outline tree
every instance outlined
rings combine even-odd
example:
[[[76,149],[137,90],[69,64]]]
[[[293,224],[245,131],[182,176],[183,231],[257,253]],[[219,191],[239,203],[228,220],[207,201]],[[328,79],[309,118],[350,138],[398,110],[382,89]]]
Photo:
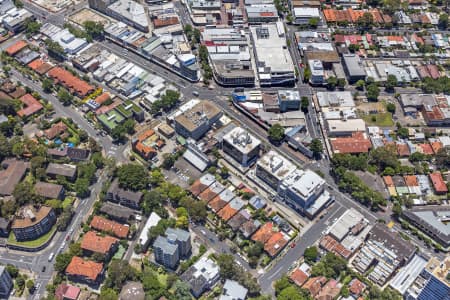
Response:
[[[384,10],[387,14],[392,14],[400,9],[401,5],[401,0],[383,0],[383,2],[382,6]]]
[[[28,35],[34,34],[39,32],[40,29],[42,24],[36,21],[34,21],[31,19],[27,19],[25,23],[25,30]]]
[[[123,126],[119,125],[116,125],[111,131],[111,136],[114,141],[124,141],[126,137],[126,130]]]
[[[444,13],[439,16],[438,25],[439,28],[442,29],[446,30],[448,28],[449,20],[449,15],[445,13]]]
[[[307,248],[306,247],[304,254],[305,261],[309,264],[314,264],[318,257],[318,250],[316,246],[312,246]]]
[[[320,19],[316,17],[312,17],[314,18],[310,18],[308,22],[308,25],[313,28],[317,28],[317,27],[319,23]]]
[[[395,87],[399,84],[398,83],[396,76],[390,74],[389,76],[388,74],[387,80],[385,84],[386,91],[391,92],[393,92]]]
[[[308,111],[309,105],[309,101],[308,97],[304,96],[302,96],[301,99],[301,110],[305,113],[309,112]]]
[[[108,271],[107,286],[120,290],[122,288],[126,281],[131,281],[136,280],[137,276],[136,270],[130,266],[128,262],[124,260],[113,259],[108,267]]]
[[[89,180],[86,178],[77,178],[74,185],[74,189],[78,197],[84,198],[88,197],[90,193],[89,184]]]
[[[394,103],[390,102],[388,103],[387,103],[386,107],[387,111],[393,114],[395,113],[396,107]]]
[[[275,282],[274,286],[275,290],[275,294],[278,295],[285,289],[290,286],[291,286],[290,280],[289,280],[288,276],[285,275],[280,278],[280,279]]]
[[[264,250],[264,246],[260,241],[256,242],[248,248],[247,253],[249,257],[260,257]]]
[[[27,281],[26,284],[27,289],[31,292],[34,288],[35,285],[33,279],[32,281],[31,279]]]
[[[9,274],[13,279],[17,277],[19,275],[19,271],[17,267],[13,265],[9,264],[6,267],[6,269]]]
[[[356,83],[356,87],[357,89],[362,91],[363,89],[364,91],[365,81],[360,79],[360,81],[359,79]]]
[[[110,288],[102,288],[101,291],[99,299],[102,300],[116,300],[118,299],[118,295],[116,291],[114,289]]]
[[[31,203],[39,203],[41,199],[35,194],[34,188],[32,183],[28,181],[23,181],[19,183],[14,187],[13,194],[15,201],[19,206],[23,206],[24,204]]]
[[[404,127],[402,127],[397,130],[397,136],[398,136],[405,139],[409,137],[409,132],[408,128]]]
[[[53,87],[53,82],[47,77],[42,80],[42,87],[44,92],[46,93],[50,93],[52,91]]]
[[[340,89],[341,89],[345,88],[346,82],[347,81],[343,78],[339,78],[337,81],[337,84]]]
[[[136,191],[143,190],[147,188],[149,183],[149,178],[148,173],[144,166],[136,164],[127,164],[120,166],[117,170],[117,174],[118,180],[120,187],[131,190]]]
[[[365,12],[357,21],[357,25],[362,28],[365,29],[369,29],[373,26],[374,22],[374,20],[373,15],[369,12]]]
[[[379,87],[374,83],[372,83],[367,86],[367,97],[369,101],[376,101],[378,100],[379,92],[380,94]]]
[[[269,139],[274,142],[277,143],[281,142],[284,138],[285,133],[284,131],[284,127],[277,123],[273,125],[272,125],[268,131]]]
[[[323,147],[322,143],[320,139],[315,138],[315,139],[312,140],[310,145],[310,149],[315,157],[320,157],[320,156],[323,151]]]
[[[277,300],[304,300],[311,299],[306,293],[302,293],[301,294],[300,289],[293,285],[290,285],[290,286],[281,291],[277,298]]]
[[[88,35],[93,39],[97,39],[103,37],[104,31],[104,27],[102,23],[100,22],[96,22],[88,20],[83,23],[83,26],[86,33]]]
[[[65,88],[61,87],[60,87],[57,94],[57,98],[63,103],[63,105],[67,106],[71,104],[73,100],[73,95],[68,92]]]
[[[328,89],[333,90],[336,88],[337,82],[337,78],[333,76],[330,76],[327,80],[327,85]]]
[[[175,298],[179,300],[191,300],[192,298],[192,296],[190,292],[190,286],[186,283],[182,281],[179,280],[175,282],[173,286]]]
[[[236,275],[236,271],[234,265],[235,265],[234,258],[231,254],[220,254],[217,259],[217,264],[219,265],[221,277],[225,279],[232,279]]]
[[[190,197],[183,197],[180,201],[180,205],[187,208],[191,221],[196,222],[204,222],[206,219],[207,215],[207,211],[205,202],[195,200]]]
[[[348,48],[351,53],[355,53],[355,52],[359,51],[360,47],[358,44],[350,44],[348,47]]]
[[[60,273],[63,273],[69,264],[73,256],[71,254],[67,253],[62,253],[58,255],[57,255],[55,260],[56,260],[55,264],[54,266],[56,271]]]
[[[169,169],[175,164],[176,160],[177,159],[175,155],[168,153],[164,153],[163,156],[163,161],[161,165],[163,168],[168,170]]]
[[[149,216],[155,209],[159,207],[165,202],[166,198],[159,192],[155,189],[145,192],[143,198],[141,202],[141,207],[144,213],[144,215]]]
[[[164,290],[164,288],[159,281],[157,275],[152,271],[146,271],[142,277],[142,282],[144,290],[147,293],[145,294],[150,296],[150,299],[159,299],[159,297],[163,294]]]

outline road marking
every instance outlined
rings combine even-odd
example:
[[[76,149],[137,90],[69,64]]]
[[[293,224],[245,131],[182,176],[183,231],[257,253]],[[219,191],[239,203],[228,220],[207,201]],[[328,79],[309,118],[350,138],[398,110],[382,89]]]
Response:
[[[276,270],[278,271],[275,271],[272,275],[267,278],[270,279],[274,277],[280,272],[281,272],[282,268],[282,266],[281,266]]]

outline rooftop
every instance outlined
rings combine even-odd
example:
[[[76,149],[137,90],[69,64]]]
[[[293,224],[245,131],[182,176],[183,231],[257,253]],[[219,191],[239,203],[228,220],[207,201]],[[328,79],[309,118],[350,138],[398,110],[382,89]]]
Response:
[[[29,167],[29,164],[30,163],[14,159],[6,159],[1,164],[2,170],[0,170],[0,195],[7,196],[12,195],[15,187],[22,179],[25,175],[26,172]]]
[[[102,235],[96,232],[92,231],[87,231],[89,232],[85,233],[82,239],[81,245],[81,249],[97,253],[105,254],[109,252],[115,243],[117,243],[119,240],[113,237],[106,235]]]
[[[289,174],[287,178],[284,179],[282,184],[287,187],[299,194],[305,199],[307,199],[318,189],[325,184],[325,180],[316,173],[310,170],[303,170],[297,169],[297,170]]]
[[[240,127],[236,127],[224,136],[223,139],[232,145],[242,153],[247,154],[260,145],[261,141],[251,134],[246,130]]]
[[[101,231],[106,232],[110,232],[112,233],[119,238],[127,238],[129,230],[129,226],[126,226],[121,224],[114,221],[112,221],[100,216],[94,216],[90,224],[91,228]]]
[[[59,198],[61,194],[64,189],[62,185],[58,184],[43,182],[40,181],[35,184],[34,188],[37,195],[42,196],[46,198],[55,199]]]
[[[34,225],[42,221],[46,217],[47,217],[52,210],[52,208],[47,206],[42,206],[38,208],[33,206],[29,205],[21,208],[15,217],[11,227],[12,229],[19,228],[26,228]]]
[[[46,170],[46,174],[57,175],[59,175],[67,177],[73,177],[76,175],[77,167],[76,165],[64,164],[50,163],[47,168]]]
[[[283,180],[285,178],[296,169],[296,166],[291,163],[288,159],[271,150],[260,158],[257,163],[257,166],[262,168],[274,176],[279,180]]]
[[[402,268],[390,282],[390,286],[399,292],[403,295],[406,291],[420,274],[428,262],[423,258],[417,255],[415,255],[411,261],[403,268]]]
[[[221,114],[221,110],[214,104],[210,101],[206,101],[202,100],[189,109],[176,116],[175,120],[185,128],[190,131],[193,131],[206,121],[213,119]]]
[[[317,92],[317,98],[321,107],[349,107],[347,108],[355,107],[355,103],[354,102],[353,97],[350,91],[335,91],[333,92]]]
[[[129,20],[143,27],[148,27],[148,20],[145,11],[144,7],[139,3],[134,1],[128,0],[118,0],[109,6],[108,9],[109,9]]]
[[[97,280],[97,279],[103,270],[103,263],[97,263],[93,261],[89,261],[77,256],[74,256],[69,264],[66,269],[66,275],[81,276],[93,281]]]

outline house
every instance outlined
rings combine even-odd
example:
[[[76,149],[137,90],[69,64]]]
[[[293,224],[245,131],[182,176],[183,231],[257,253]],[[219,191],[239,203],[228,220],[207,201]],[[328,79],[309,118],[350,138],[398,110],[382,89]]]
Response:
[[[18,111],[17,110],[17,115],[20,117],[28,117],[38,112],[43,109],[43,105],[35,98],[30,94],[26,94],[19,98],[19,100],[24,104],[25,107]]]
[[[260,221],[251,219],[242,224],[239,230],[245,238],[249,238],[261,225]]]
[[[8,196],[12,195],[15,187],[24,177],[26,173],[29,168],[29,164],[30,163],[14,159],[5,159],[1,164],[2,170],[0,170],[0,196]]]
[[[77,282],[81,282],[89,284],[98,284],[102,276],[103,270],[103,263],[98,263],[93,261],[85,260],[82,257],[74,256],[69,264],[65,270],[65,274],[73,281]]]
[[[283,250],[283,248],[287,245],[289,241],[289,237],[282,232],[277,232],[271,236],[264,245],[264,250],[268,253],[270,257],[274,257]]]
[[[362,295],[366,288],[366,284],[365,284],[358,279],[357,278],[353,278],[355,279],[351,280],[348,286],[350,292],[353,296],[358,297]]]
[[[47,150],[48,155],[56,159],[64,158],[68,158],[73,161],[84,161],[88,159],[89,157],[90,152],[88,149],[84,149],[72,147],[66,147],[62,149],[63,150],[56,148],[51,148]]]
[[[81,290],[80,288],[69,284],[63,283],[56,288],[55,293],[55,298],[58,300],[77,300],[80,294]]]
[[[156,145],[156,141],[160,138],[154,133],[156,132],[152,129],[149,129],[139,135],[132,141],[133,149],[145,159],[148,160],[152,159],[153,157],[157,155]]]
[[[244,223],[252,219],[249,211],[247,209],[243,209],[235,215],[228,221],[228,225],[232,228],[233,231],[235,231],[239,230]]]
[[[436,172],[429,174],[429,176],[431,180],[436,194],[444,194],[448,192],[447,186],[446,185],[440,172]]]
[[[68,128],[66,124],[61,121],[60,122],[53,124],[50,128],[45,130],[44,133],[45,137],[47,137],[47,139],[52,140],[56,137],[66,132],[67,128]]]
[[[330,279],[322,288],[318,295],[316,297],[317,300],[321,300],[336,299],[338,296],[340,292],[342,285],[342,284],[337,281],[333,279]]]
[[[245,300],[248,292],[248,290],[237,282],[236,281],[227,279],[223,287],[223,293],[220,297],[219,300]]]
[[[69,92],[79,97],[84,98],[95,90],[95,87],[91,85],[85,81],[73,75],[68,71],[60,67],[55,67],[50,70],[47,75],[54,80],[55,84],[58,84],[63,86],[69,90]]]
[[[191,292],[194,297],[199,298],[205,291],[210,289],[216,284],[220,277],[219,268],[217,264],[213,261],[207,257],[203,256],[193,265],[184,273],[179,277],[190,286]]]
[[[5,51],[9,56],[13,56],[28,46],[28,44],[27,42],[23,40],[19,40],[7,48],[6,47]]]
[[[304,263],[302,265],[294,270],[289,277],[290,280],[299,287],[300,287],[308,280],[309,276],[310,276],[309,271],[311,267],[308,264]]]
[[[34,188],[36,194],[43,197],[47,199],[56,199],[63,200],[65,192],[64,193],[64,188],[62,185],[38,181],[35,185]]]
[[[238,211],[244,207],[246,203],[242,200],[237,197],[232,200],[220,210],[217,214],[220,217],[225,221],[227,221],[231,219]]]
[[[132,219],[134,219],[137,214],[137,212],[127,207],[121,206],[113,203],[105,202],[100,209],[100,213],[108,215],[110,217],[118,222],[127,223]]]
[[[104,254],[105,258],[109,258],[117,249],[118,244],[119,240],[116,238],[106,235],[102,235],[94,231],[88,231],[83,237],[81,243],[81,248],[85,254],[89,255],[95,253]]]
[[[134,209],[140,209],[140,202],[142,198],[143,194],[142,192],[136,192],[129,190],[124,189],[119,187],[118,179],[115,179],[112,183],[107,192],[106,196],[106,200]]]
[[[313,277],[308,280],[303,286],[302,288],[308,290],[310,294],[314,297],[316,297],[319,293],[322,288],[322,287],[327,281],[327,279],[323,276],[319,276],[317,277]]]
[[[47,167],[46,171],[46,175],[56,180],[57,176],[62,176],[64,177],[70,181],[74,181],[76,177],[77,173],[77,167],[76,165],[64,164],[50,163]]]
[[[189,190],[193,196],[197,197],[200,194],[216,181],[214,176],[211,174],[207,173],[195,181],[191,186]]]
[[[126,239],[128,236],[129,230],[129,226],[126,226],[111,220],[106,219],[106,218],[99,216],[94,216],[89,226],[93,229],[104,232],[111,233],[118,238],[122,239]]]
[[[47,206],[36,207],[29,205],[20,208],[18,212],[15,216],[11,227],[17,241],[22,241],[33,240],[41,236],[50,231],[52,227],[56,221],[56,216],[53,209]]]

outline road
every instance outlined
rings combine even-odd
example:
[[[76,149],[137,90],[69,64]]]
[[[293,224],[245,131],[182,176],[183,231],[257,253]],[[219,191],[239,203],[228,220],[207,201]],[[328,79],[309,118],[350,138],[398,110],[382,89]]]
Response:
[[[56,233],[50,245],[43,250],[36,253],[29,253],[11,250],[4,248],[0,253],[0,262],[6,264],[12,264],[22,269],[25,269],[34,272],[37,276],[35,283],[36,289],[34,294],[30,295],[28,299],[40,299],[40,297],[44,295],[46,286],[47,286],[54,272],[54,257],[52,262],[49,262],[48,259],[51,253],[57,254],[66,250],[69,243],[65,240],[69,234],[69,240],[76,239],[75,236],[80,228],[81,222],[89,215],[89,211],[92,207],[101,189],[103,184],[107,178],[106,173],[97,172],[98,179],[95,184],[91,186],[91,194],[89,198],[84,199],[80,199],[79,204],[74,212],[74,218],[73,218],[68,231]],[[44,266],[46,268],[45,272],[42,272]]]

